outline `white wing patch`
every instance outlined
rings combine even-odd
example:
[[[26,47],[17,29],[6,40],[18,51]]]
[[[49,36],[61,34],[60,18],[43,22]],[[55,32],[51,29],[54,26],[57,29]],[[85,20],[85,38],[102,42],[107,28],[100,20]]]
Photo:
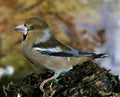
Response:
[[[34,50],[43,51],[47,51],[54,52],[58,52],[63,51],[61,49],[56,47],[57,48],[44,48],[34,47]]]
[[[50,48],[48,49],[44,48],[34,47],[34,50],[41,51],[46,51],[55,53],[56,52],[60,52],[63,51],[59,48],[58,47],[54,48]],[[70,57],[66,57],[67,61],[71,61],[71,58]]]

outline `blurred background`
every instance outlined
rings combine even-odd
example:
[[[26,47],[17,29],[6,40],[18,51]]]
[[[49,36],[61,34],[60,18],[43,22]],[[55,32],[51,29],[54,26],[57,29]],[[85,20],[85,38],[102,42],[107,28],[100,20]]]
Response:
[[[3,85],[4,85],[12,80],[16,82],[16,83],[20,81],[20,79],[30,73],[39,71],[26,60],[23,56],[20,49],[21,45],[22,38],[23,38],[21,34],[13,30],[16,25],[23,24],[25,20],[31,17],[35,16],[44,18],[48,23],[55,37],[59,40],[66,43],[67,44],[82,51],[100,53],[106,52],[110,52],[111,56],[110,58],[100,59],[96,61],[100,64],[100,66],[104,67],[109,70],[112,73],[120,76],[120,43],[119,45],[120,39],[120,0],[0,0],[0,88],[2,89]]]

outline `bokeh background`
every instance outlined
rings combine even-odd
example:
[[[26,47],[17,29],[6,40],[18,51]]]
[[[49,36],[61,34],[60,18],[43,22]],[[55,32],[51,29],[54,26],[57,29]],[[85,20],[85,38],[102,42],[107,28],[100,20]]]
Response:
[[[20,49],[21,45],[22,37],[22,35],[14,30],[15,26],[23,23],[27,19],[34,16],[44,18],[48,23],[55,37],[59,40],[65,43],[82,51],[100,53],[106,52],[110,52],[111,55],[110,58],[101,59],[97,60],[100,65],[100,66],[104,67],[114,74],[120,75],[120,43],[119,45],[120,39],[120,0],[0,0],[0,88],[2,89],[3,85],[7,84],[8,82],[12,80],[16,82],[19,82],[21,78],[25,76],[30,73],[39,71],[26,60],[23,56]]]

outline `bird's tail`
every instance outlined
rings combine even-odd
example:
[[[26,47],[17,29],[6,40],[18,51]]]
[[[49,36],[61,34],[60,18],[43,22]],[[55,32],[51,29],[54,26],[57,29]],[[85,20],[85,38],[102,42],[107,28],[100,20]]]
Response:
[[[110,57],[110,53],[108,52],[99,54],[91,53],[83,52],[79,52],[78,58],[79,57],[83,57],[81,56],[89,57],[94,59],[101,58]]]
[[[95,59],[100,58],[110,57],[110,53],[109,52],[105,52],[107,53],[96,54],[92,57]]]

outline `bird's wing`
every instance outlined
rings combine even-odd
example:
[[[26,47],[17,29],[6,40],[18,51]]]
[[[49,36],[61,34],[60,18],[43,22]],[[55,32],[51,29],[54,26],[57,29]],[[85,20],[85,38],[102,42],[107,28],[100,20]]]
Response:
[[[52,40],[45,43],[42,43],[33,45],[33,49],[36,50],[45,55],[53,56],[64,57],[90,57],[95,59],[96,58],[102,58],[110,56],[109,55],[109,53],[96,54],[94,53],[82,52],[76,49],[72,48],[69,46],[68,46],[57,40],[53,37],[50,39]]]
[[[71,57],[74,56],[74,52],[73,54],[71,47],[68,46],[57,40],[56,38],[52,37],[50,37],[52,38],[48,41],[44,43],[40,43],[36,44],[33,45],[33,49],[38,51],[43,54],[51,56],[67,57]]]
[[[68,51],[63,51],[58,48],[50,48],[48,49],[35,47],[34,50],[36,50],[43,54],[51,56],[55,56],[64,57],[70,57],[74,56],[72,52]]]
[[[43,48],[39,48],[35,47],[34,49],[45,55],[53,56],[64,57],[68,57],[66,58],[71,57],[89,57],[94,59],[101,58],[109,57],[110,55],[108,52],[99,54],[85,52],[81,52],[75,49],[72,49],[71,47],[71,51],[67,51],[63,50],[63,51],[58,48],[51,48],[47,49]]]

